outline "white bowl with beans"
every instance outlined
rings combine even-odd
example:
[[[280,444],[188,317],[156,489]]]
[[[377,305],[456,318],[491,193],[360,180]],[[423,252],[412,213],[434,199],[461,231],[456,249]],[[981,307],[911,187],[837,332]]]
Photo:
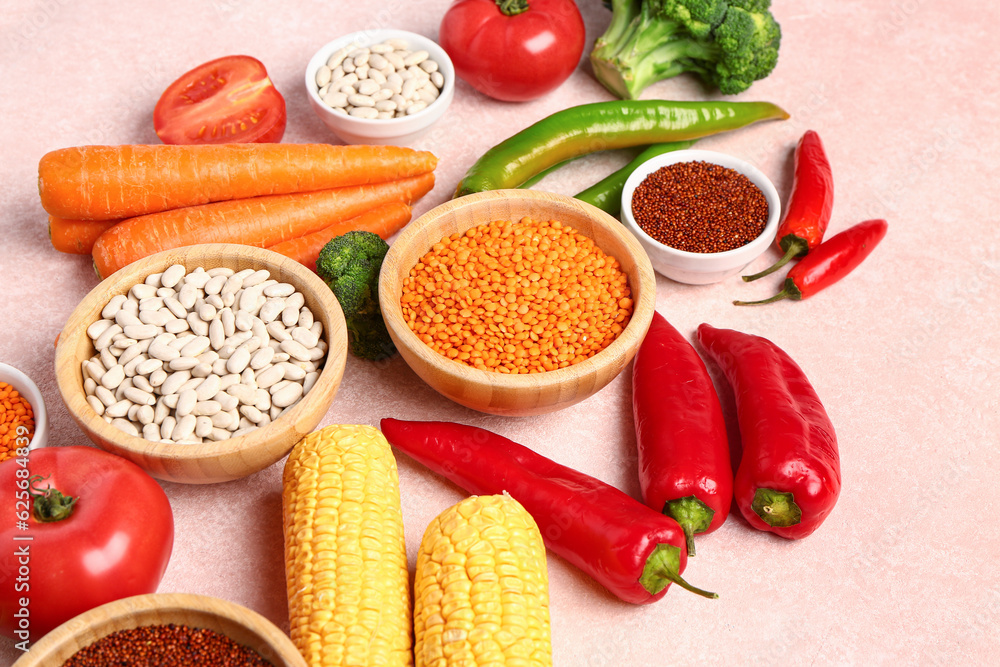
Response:
[[[340,307],[328,286],[304,266],[268,250],[228,244],[208,244],[176,248],[136,262],[110,276],[83,299],[61,332],[55,356],[58,387],[74,419],[97,446],[134,461],[157,479],[204,484],[229,480],[259,471],[284,457],[295,443],[319,424],[337,392],[346,360],[346,328]]]
[[[737,157],[719,152],[695,149],[669,152],[652,158],[638,167],[627,179],[622,194],[622,222],[636,237],[645,249],[656,272],[677,282],[696,285],[716,283],[736,275],[765,252],[775,238],[781,215],[780,199],[774,185],[764,173],[748,162]],[[739,247],[717,252],[693,252],[673,247],[655,238],[638,223],[633,208],[633,197],[637,188],[648,177],[663,167],[688,162],[702,162],[732,170],[743,176],[759,189],[767,205],[766,221],[760,234]]]
[[[305,83],[310,103],[319,118],[346,144],[404,144],[417,138],[444,114],[453,98],[455,82],[454,67],[446,52],[433,40],[412,32],[388,29],[379,29],[348,34],[328,43],[316,52],[306,68]]]

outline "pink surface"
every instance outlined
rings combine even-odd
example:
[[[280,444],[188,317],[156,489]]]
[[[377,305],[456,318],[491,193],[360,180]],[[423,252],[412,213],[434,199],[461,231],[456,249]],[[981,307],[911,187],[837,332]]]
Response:
[[[731,299],[763,297],[779,286],[779,275],[748,286],[735,278],[712,286],[690,287],[658,278],[657,309],[688,336],[702,322],[764,335],[790,353],[807,372],[838,430],[845,483],[838,506],[820,530],[800,543],[753,531],[739,515],[701,541],[685,577],[721,596],[712,602],[675,589],[655,605],[636,607],[620,602],[554,554],[548,559],[555,664],[565,666],[684,664],[985,664],[999,651],[1000,591],[997,481],[1000,258],[995,211],[999,56],[993,44],[1000,11],[994,3],[776,1],[773,8],[785,35],[776,72],[737,99],[775,101],[793,117],[702,140],[697,147],[728,152],[755,162],[788,197],[792,147],[809,127],[821,133],[834,169],[837,195],[831,234],[865,218],[887,217],[889,235],[855,274],[809,301],[739,309]],[[0,58],[3,74],[0,183],[4,331],[0,357],[36,379],[51,411],[51,444],[80,444],[86,439],[67,415],[55,385],[52,342],[77,302],[98,283],[87,258],[61,255],[50,247],[35,185],[37,160],[48,150],[87,143],[155,143],[150,112],[162,90],[180,73],[214,57],[245,52],[262,59],[288,103],[287,142],[336,142],[308,107],[301,74],[314,50],[341,33],[373,27],[402,28],[434,37],[447,2],[293,3],[279,13],[260,0],[173,1],[154,14],[143,3],[18,0],[6,4],[0,23]],[[376,423],[383,417],[454,420],[488,428],[637,495],[628,370],[594,397],[559,413],[517,420],[471,412],[436,395],[398,357],[380,366],[349,358],[341,390],[323,423]],[[280,463],[245,480],[203,487],[164,483],[176,517],[176,545],[160,591],[209,594],[247,605],[286,629],[280,520]],[[415,209],[418,214],[445,200],[469,165],[488,147],[545,115],[573,104],[610,99],[583,62],[568,83],[543,99],[519,105],[494,102],[461,83],[445,120],[412,146],[431,150],[440,157],[437,187]],[[462,494],[406,457],[398,455],[410,568],[426,524]],[[609,154],[579,160],[535,186],[573,195],[625,161],[622,155]],[[683,78],[652,86],[644,98],[700,99],[706,94],[695,81]],[[603,31],[610,15],[595,1],[583,6],[589,44]],[[0,665],[20,655],[11,642],[2,640]],[[769,253],[751,266],[759,270],[775,257]],[[731,395],[722,389],[723,404],[732,416]]]

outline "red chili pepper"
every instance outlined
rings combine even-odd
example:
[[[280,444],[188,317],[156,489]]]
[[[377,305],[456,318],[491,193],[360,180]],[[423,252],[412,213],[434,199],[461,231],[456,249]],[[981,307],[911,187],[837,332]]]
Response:
[[[697,329],[697,337],[707,353],[722,369],[734,391],[743,451],[734,482],[734,495],[741,513],[753,527],[791,539],[799,539],[812,533],[831,512],[839,496],[841,481],[839,454],[834,428],[822,404],[802,370],[784,351],[765,338],[703,324]]]
[[[841,232],[824,242],[792,268],[787,275],[782,291],[770,298],[758,301],[734,301],[734,305],[756,305],[770,303],[787,298],[798,300],[805,299],[835,283],[847,275],[865,259],[885,236],[887,231],[887,222],[880,218],[859,223]]]
[[[751,281],[775,272],[794,258],[806,255],[821,243],[831,217],[833,204],[833,182],[831,169],[820,138],[815,131],[809,130],[804,133],[796,147],[794,155],[794,174],[791,192],[784,216],[776,235],[776,245],[786,254],[770,267],[756,274],[742,277],[746,281]]]
[[[547,546],[628,603],[645,604],[662,598],[671,582],[707,598],[717,595],[693,587],[680,577],[686,565],[685,535],[676,521],[652,510],[615,487],[561,465],[499,435],[480,428],[448,422],[416,422],[382,418],[379,426],[389,443],[472,494],[495,494],[506,492],[520,502],[536,520]]]
[[[644,502],[650,507],[675,519],[685,531],[688,556],[695,554],[693,534],[712,532],[722,525],[728,516],[733,496],[733,478],[726,426],[718,397],[705,365],[692,346],[661,314],[654,312],[650,327],[634,358],[632,374],[633,406],[638,454],[639,477]]]

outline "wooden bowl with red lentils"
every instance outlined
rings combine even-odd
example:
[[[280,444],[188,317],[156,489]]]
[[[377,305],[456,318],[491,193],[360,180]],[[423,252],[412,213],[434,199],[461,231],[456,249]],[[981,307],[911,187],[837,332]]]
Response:
[[[245,607],[215,597],[190,594],[149,594],[122,599],[94,608],[64,623],[33,644],[30,651],[14,662],[15,667],[95,667],[113,664],[200,665],[230,665],[234,667],[306,667],[306,663],[287,635],[263,616]]]
[[[464,406],[487,413],[510,416],[542,414],[568,407],[596,393],[618,375],[631,359],[648,328],[655,305],[656,277],[644,249],[617,219],[584,202],[559,194],[520,189],[481,192],[446,202],[409,224],[391,245],[380,274],[380,303],[388,330],[402,357],[420,378],[444,396]]]

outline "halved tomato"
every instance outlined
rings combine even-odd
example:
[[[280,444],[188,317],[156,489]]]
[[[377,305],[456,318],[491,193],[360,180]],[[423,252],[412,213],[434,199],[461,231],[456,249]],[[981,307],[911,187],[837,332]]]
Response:
[[[165,144],[248,143],[280,142],[286,126],[286,111],[284,98],[273,85],[263,64],[255,58],[243,55],[223,57],[203,64],[184,74],[165,90],[154,109],[154,125],[157,135]]]

